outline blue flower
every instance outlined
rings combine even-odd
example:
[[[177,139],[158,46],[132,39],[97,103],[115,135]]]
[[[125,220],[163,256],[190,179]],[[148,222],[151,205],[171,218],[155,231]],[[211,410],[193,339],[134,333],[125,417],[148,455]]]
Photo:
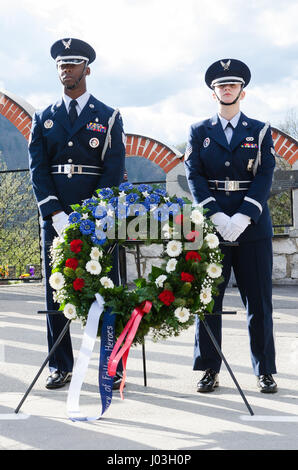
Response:
[[[68,219],[70,223],[77,223],[81,218],[81,214],[77,212],[73,212],[69,215]]]
[[[152,190],[152,186],[151,186],[147,184],[140,184],[137,189],[139,190],[137,191],[143,192],[148,191],[146,192],[151,192]]]
[[[119,219],[123,219],[127,217],[128,211],[128,206],[124,204],[119,204],[115,211],[116,215]]]
[[[101,205],[97,205],[97,206],[93,208],[92,213],[95,219],[101,219],[107,215],[106,207]]]
[[[96,235],[92,235],[90,238],[93,243],[97,245],[103,245],[106,241],[108,239],[104,238],[100,238],[99,240]]]
[[[109,231],[114,226],[115,222],[114,217],[112,216],[108,216],[103,219],[101,219],[99,227],[99,230]],[[98,224],[96,230],[95,228],[95,233],[97,233],[96,231],[98,227]]]
[[[164,221],[169,219],[169,213],[170,213],[169,209],[167,205],[163,204],[155,209],[153,212],[153,217],[158,220],[160,221]]]
[[[162,196],[166,196],[167,194],[166,190],[159,188],[158,188],[154,190],[154,193],[159,195]]]
[[[139,204],[130,205],[129,208],[128,215],[131,216],[141,216],[145,215],[148,210],[148,208],[143,204],[141,204],[137,203]]]
[[[127,191],[133,189],[133,184],[128,182],[124,182],[119,185],[119,191]]]
[[[91,209],[95,206],[94,205],[98,203],[97,199],[95,198],[90,198],[83,201],[83,208],[88,207],[86,208]]]
[[[148,203],[151,204],[158,204],[160,201],[160,196],[159,196],[156,194],[153,193],[151,194],[145,198],[146,207]]]
[[[109,205],[112,205],[112,208],[116,208],[118,204],[118,197],[112,197],[109,201]]]
[[[169,213],[173,213],[171,214],[175,215],[180,212],[180,205],[177,203],[175,203],[168,201],[164,204],[170,208]]]
[[[183,199],[181,198],[176,197],[176,201],[179,205],[180,207],[184,207],[183,206],[185,203]]]
[[[84,219],[81,223],[79,228],[82,234],[84,235],[88,235],[94,232],[95,228],[95,225],[93,221],[86,219]]]
[[[138,194],[134,193],[131,193],[126,196],[126,201],[130,204],[134,204],[138,200],[140,196]]]
[[[108,188],[103,188],[98,191],[99,196],[104,199],[109,198],[111,198],[114,194],[112,189],[107,187]]]

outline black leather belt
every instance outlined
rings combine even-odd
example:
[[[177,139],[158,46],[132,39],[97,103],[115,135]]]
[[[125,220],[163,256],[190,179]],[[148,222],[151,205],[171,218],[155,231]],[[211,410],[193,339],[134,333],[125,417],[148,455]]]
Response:
[[[250,185],[251,181],[247,181],[227,180],[222,181],[218,180],[208,180],[209,186],[210,189],[217,190],[221,190],[230,192],[231,191],[235,191],[248,190]]]
[[[69,164],[53,165],[51,167],[51,174],[64,174],[70,177],[73,175],[101,175],[102,173],[102,168],[97,166],[93,166],[76,164],[71,164],[67,163]]]

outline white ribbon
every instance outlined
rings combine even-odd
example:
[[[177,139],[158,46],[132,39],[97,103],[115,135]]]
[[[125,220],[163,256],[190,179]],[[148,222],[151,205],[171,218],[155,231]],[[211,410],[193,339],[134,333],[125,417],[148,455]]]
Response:
[[[96,299],[92,304],[89,310],[87,321],[79,354],[75,366],[69,388],[67,402],[67,412],[70,419],[81,421],[89,421],[96,420],[100,417],[100,413],[97,417],[87,417],[82,415],[80,411],[79,401],[80,399],[80,393],[91,355],[93,350],[97,335],[99,321],[104,309],[104,298],[99,294],[95,294]]]

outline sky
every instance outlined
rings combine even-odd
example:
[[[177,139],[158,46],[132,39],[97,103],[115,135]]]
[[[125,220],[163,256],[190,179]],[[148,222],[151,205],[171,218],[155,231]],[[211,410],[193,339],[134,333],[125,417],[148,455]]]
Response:
[[[189,127],[192,123],[214,115],[217,109],[211,90],[207,87],[204,80],[205,72],[210,64],[220,59],[233,58],[241,60],[249,66],[253,75],[240,108],[247,116],[270,122],[275,128],[282,124],[289,112],[298,110],[298,26],[298,0],[96,0],[92,2],[72,0],[0,0],[0,87],[24,99],[38,110],[58,100],[63,91],[57,75],[55,63],[50,55],[50,47],[57,39],[73,37],[83,39],[92,45],[96,51],[96,60],[91,66],[91,74],[87,79],[88,91],[97,98],[110,106],[119,108],[123,118],[125,131],[150,137],[173,146],[186,142]]]

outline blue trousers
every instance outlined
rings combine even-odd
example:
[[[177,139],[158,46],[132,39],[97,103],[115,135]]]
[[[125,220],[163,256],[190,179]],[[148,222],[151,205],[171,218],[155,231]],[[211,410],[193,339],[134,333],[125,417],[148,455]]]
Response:
[[[224,246],[220,248],[224,255],[223,264],[223,271],[224,281],[219,287],[220,294],[215,298],[214,312],[222,311],[222,307],[225,290],[229,280],[232,268],[233,268],[238,288],[243,302],[247,310],[247,321],[252,365],[255,375],[270,374],[276,373],[272,312],[272,238],[228,247]],[[205,370],[209,368],[219,372],[221,365],[221,359],[202,323],[197,316],[196,323],[193,370]],[[220,347],[222,339],[222,315],[206,315],[206,320]],[[237,345],[235,345],[235,354],[237,354]]]
[[[51,220],[45,220],[41,230],[45,274],[46,294],[46,310],[59,310],[59,304],[53,301],[53,290],[49,283],[49,278],[51,274],[50,258],[49,253],[53,240],[57,235],[57,234],[52,225]],[[70,331],[68,330],[59,345],[50,359],[49,364],[50,371],[57,370],[71,372],[73,368],[74,361]],[[48,350],[50,351],[59,336],[67,321],[67,320],[61,311],[61,315],[47,315],[47,332]],[[119,285],[118,266],[118,249],[114,253],[113,267],[109,274],[115,285]],[[119,372],[123,371],[122,361],[120,361],[118,367]]]

